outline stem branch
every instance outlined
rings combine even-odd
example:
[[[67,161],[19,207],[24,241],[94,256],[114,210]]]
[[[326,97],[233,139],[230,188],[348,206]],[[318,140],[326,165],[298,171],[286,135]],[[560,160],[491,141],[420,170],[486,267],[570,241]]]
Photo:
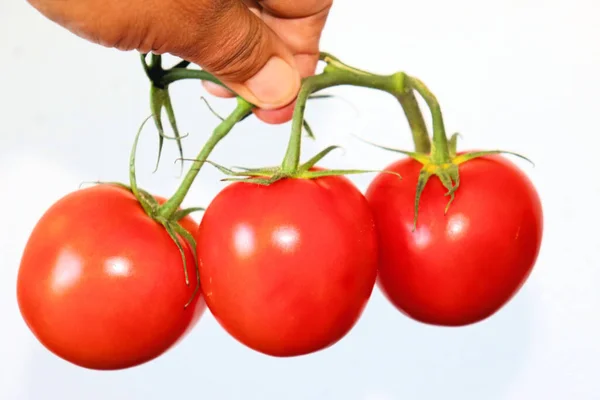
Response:
[[[217,144],[230,132],[234,125],[251,113],[253,105],[238,97],[238,102],[237,106],[231,114],[222,122],[216,127],[212,134],[199,153],[194,163],[190,168],[176,192],[173,196],[160,207],[158,214],[168,220],[177,211],[191,187],[203,164]]]
[[[402,107],[410,127],[416,152],[427,154],[431,152],[431,144],[428,131],[420,108],[413,91],[407,91],[406,93],[400,94],[395,94]]]
[[[212,82],[221,86],[226,87],[221,81],[211,74],[206,71],[202,70],[189,69],[185,68],[172,68],[164,73],[158,80],[157,84],[164,86],[179,80],[188,79],[194,79],[208,81]]]
[[[282,166],[282,171],[287,174],[293,174],[298,168],[300,157],[301,137],[302,127],[307,100],[310,94],[329,87],[348,85],[375,89],[387,92],[397,98],[401,105],[408,120],[417,152],[430,153],[430,141],[427,129],[420,108],[412,91],[413,87],[407,84],[408,77],[403,71],[390,75],[379,75],[360,70],[343,63],[338,59],[326,53],[322,53],[320,59],[328,63],[322,74],[308,77],[303,80],[302,87],[297,98],[292,121],[292,131]]]
[[[416,78],[412,77],[407,77],[408,85],[418,92],[424,99],[431,111],[433,130],[433,139],[432,162],[441,163],[449,162],[450,158],[449,148],[442,115],[441,108],[437,99],[426,86],[423,82]]]
[[[300,141],[296,136],[300,137],[302,123],[305,106],[309,95],[325,88],[343,85],[349,85],[377,89],[391,94],[399,101],[407,118],[414,142],[415,151],[429,154],[431,147],[429,135],[419,106],[414,95],[412,86],[404,83],[407,74],[401,72],[391,75],[378,75],[349,66],[330,54],[322,52],[319,59],[327,63],[324,74],[309,77],[304,79],[303,86],[296,101],[297,106],[294,112],[294,121],[292,130],[294,138],[290,143],[286,155],[285,170],[292,170],[297,163],[295,160],[296,148]],[[162,70],[159,60],[153,59],[151,66],[160,69],[161,74],[154,74],[153,80],[158,87],[165,87],[178,80],[193,79],[209,81],[227,88],[221,81],[211,74],[204,70],[186,69],[187,65],[177,66],[168,70]]]
[[[416,152],[428,154],[432,148],[427,128],[414,93],[415,90],[425,99],[432,113],[434,133],[434,147],[432,157],[447,158],[449,153],[440,108],[435,98],[420,81],[401,72],[390,75],[378,75],[349,66],[328,53],[321,53],[319,58],[327,63],[323,73],[305,78],[297,98],[292,121],[292,130],[284,159],[281,165],[281,173],[291,176],[298,172],[300,161],[302,133],[306,103],[312,93],[334,86],[348,85],[381,90],[394,96],[402,107],[410,127]],[[200,152],[194,164],[188,172],[174,196],[161,206],[158,212],[159,216],[169,220],[178,209],[205,161],[219,141],[240,121],[250,114],[254,106],[238,96],[238,106],[215,130]],[[187,69],[187,63],[181,63],[171,69],[163,70],[159,56],[152,57],[150,65],[146,64],[145,56],[142,56],[144,67],[149,77],[157,87],[166,87],[176,81],[186,79],[195,79],[208,81],[226,87],[218,78],[203,70]]]
[[[371,77],[376,76],[390,80],[390,84],[379,87],[354,83],[348,83],[352,85],[369,87],[385,91],[396,97],[400,103],[407,118],[411,131],[416,152],[429,153],[431,148],[429,133],[418,103],[414,95],[413,87],[404,83],[407,77],[405,73],[401,72],[388,76],[382,76],[374,74],[349,66],[330,54],[322,52],[320,55],[321,60],[336,68],[362,75],[366,75]]]

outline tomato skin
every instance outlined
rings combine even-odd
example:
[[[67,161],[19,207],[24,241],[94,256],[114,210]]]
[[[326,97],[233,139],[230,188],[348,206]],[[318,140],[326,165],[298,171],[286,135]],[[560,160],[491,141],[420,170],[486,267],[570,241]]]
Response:
[[[196,275],[190,246],[184,242],[190,285],[186,287],[180,252],[164,228],[148,217],[129,191],[112,185],[102,184],[68,194],[47,210],[35,227],[24,250],[18,275],[17,288],[18,305],[25,322],[39,341],[54,354],[76,365],[89,369],[110,370],[129,368],[149,361],[162,354],[182,339],[197,322],[207,306],[199,294],[190,306],[183,308],[193,293]],[[187,229],[196,230],[198,225],[188,216],[182,223]]]
[[[541,245],[543,222],[542,208],[537,192],[525,174],[506,158],[499,156],[488,156],[460,164],[460,186],[446,216],[444,212],[449,197],[444,195],[447,191],[436,176],[432,177],[426,186],[420,201],[417,229],[413,232],[414,204],[417,180],[422,165],[411,159],[401,159],[385,169],[402,175],[402,181],[386,173],[379,174],[371,183],[366,194],[374,215],[378,231],[380,255],[378,286],[395,307],[413,319],[430,324],[448,326],[468,325],[482,320],[492,315],[507,303],[523,285],[533,268]]]
[[[269,186],[238,182],[230,185],[220,192],[205,211],[196,238],[200,264],[202,290],[210,310],[226,331],[243,344],[259,352],[273,356],[284,357],[304,355],[327,348],[345,336],[359,319],[374,288],[377,271],[377,239],[372,216],[365,198],[347,178],[338,176],[314,179],[283,179]]]

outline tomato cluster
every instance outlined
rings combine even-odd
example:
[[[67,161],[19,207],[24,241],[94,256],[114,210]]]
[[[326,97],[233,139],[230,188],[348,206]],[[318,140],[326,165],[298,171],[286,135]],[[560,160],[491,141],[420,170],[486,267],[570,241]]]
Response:
[[[358,322],[376,285],[402,314],[422,323],[444,326],[463,326],[481,321],[501,309],[526,281],[536,261],[542,240],[543,220],[540,198],[527,176],[496,150],[456,153],[456,134],[448,141],[438,101],[420,80],[405,74],[375,75],[349,66],[325,52],[320,58],[328,64],[323,73],[305,79],[296,102],[290,140],[281,166],[234,171],[207,161],[210,152],[233,127],[252,113],[253,106],[238,96],[236,109],[214,130],[174,195],[167,200],[138,189],[135,174],[135,151],[141,130],[135,140],[130,163],[130,186],[104,183],[74,192],[57,201],[40,219],[26,244],[18,274],[17,295],[21,314],[32,332],[45,347],[60,357],[82,367],[105,370],[129,368],[157,358],[181,340],[195,326],[207,308],[227,332],[250,349],[275,357],[301,356],[322,350],[340,341]],[[337,146],[328,147],[301,165],[300,160],[302,128],[312,135],[302,113],[312,92],[340,84],[373,87],[395,95],[403,108],[413,135],[416,152],[396,151],[408,155],[377,174],[364,194],[344,175],[368,172],[363,170],[325,170],[315,165]],[[151,82],[151,102],[154,121],[163,144],[162,111],[166,111],[181,150],[181,145],[167,86],[178,79],[205,79],[207,72],[187,70],[187,61],[169,70],[163,70],[159,56],[154,55],[150,65],[142,54],[145,70]],[[210,163],[229,176],[232,182],[212,200],[198,225],[188,214],[196,209],[178,209],[204,163]],[[414,93],[419,93],[432,111],[433,145]]]
[[[492,315],[514,295],[530,273],[540,247],[542,227],[541,203],[531,183],[517,167],[501,156],[489,156],[461,165],[463,185],[446,216],[444,190],[440,182],[430,182],[421,198],[419,223],[413,231],[414,196],[420,165],[407,158],[392,164],[387,170],[402,174],[403,180],[384,172],[375,177],[364,196],[346,177],[336,176],[311,179],[284,179],[267,186],[242,182],[233,183],[220,192],[208,207],[199,226],[187,216],[181,223],[195,236],[202,295],[197,295],[190,306],[183,308],[194,288],[185,284],[180,272],[182,261],[179,250],[162,226],[147,216],[130,191],[106,183],[71,193],[52,206],[38,222],[25,248],[18,277],[18,302],[24,319],[39,341],[60,357],[86,368],[111,369],[131,367],[158,357],[176,343],[197,323],[206,305],[226,331],[248,347],[272,356],[296,356],[321,350],[344,338],[360,317],[377,281],[387,298],[403,313],[425,323],[453,326],[474,323]],[[186,260],[193,260],[189,243],[185,241]],[[195,274],[191,261],[187,265],[189,276]]]

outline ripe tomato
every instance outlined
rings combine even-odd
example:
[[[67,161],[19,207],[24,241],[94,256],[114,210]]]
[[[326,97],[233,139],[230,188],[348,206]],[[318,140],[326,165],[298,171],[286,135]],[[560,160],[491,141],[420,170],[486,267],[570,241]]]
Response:
[[[209,308],[220,324],[236,339],[250,348],[268,355],[281,357],[303,355],[329,347],[346,335],[359,319],[374,287],[377,270],[377,242],[373,219],[365,198],[347,178],[338,176],[313,179],[285,179],[268,186],[240,182],[232,184],[219,193],[204,213],[197,235],[197,251],[200,256],[201,286]]]
[[[474,323],[484,319],[496,312],[519,290],[531,272],[540,249],[543,225],[541,204],[537,193],[527,177],[511,162],[500,156],[488,156],[469,161],[459,166],[461,184],[445,217],[444,210],[449,198],[445,196],[446,190],[436,176],[432,177],[426,186],[420,201],[417,229],[413,232],[414,204],[417,180],[422,165],[411,159],[399,160],[385,169],[402,175],[403,180],[399,180],[388,174],[379,174],[369,186],[366,195],[374,214],[379,238],[380,259],[378,285],[390,301],[400,310],[414,319],[430,324],[456,326]]]
[[[176,245],[163,227],[147,216],[133,195],[127,190],[111,185],[103,184],[77,191],[67,195],[52,206],[37,223],[24,250],[18,275],[17,294],[21,314],[31,331],[44,346],[63,359],[85,368],[105,370],[128,368],[152,360],[166,351],[182,338],[200,318],[206,307],[201,295],[197,295],[191,305],[184,309],[194,290],[196,273],[190,246],[184,243],[190,285],[186,287],[181,256]],[[181,224],[194,233],[198,226],[189,216]]]

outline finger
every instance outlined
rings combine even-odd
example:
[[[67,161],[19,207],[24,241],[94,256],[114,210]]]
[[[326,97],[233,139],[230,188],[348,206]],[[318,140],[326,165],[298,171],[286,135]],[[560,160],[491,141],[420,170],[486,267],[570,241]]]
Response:
[[[296,68],[294,57],[277,35],[239,0],[211,0],[212,6],[210,10],[198,9],[199,0],[184,0],[190,9],[185,14],[192,23],[180,25],[176,32],[171,32],[169,44],[164,46],[167,51],[198,64],[216,76],[225,84],[235,92],[260,108],[275,109],[290,103],[296,96],[300,86],[300,76]]]
[[[332,4],[332,0],[308,0],[300,2],[288,0],[266,0],[261,2],[264,8],[262,17],[266,24],[276,33],[295,56],[297,66],[300,71],[302,78],[314,74],[318,60],[320,38]]]
[[[261,120],[266,123],[273,124],[281,124],[290,121],[292,118],[296,101],[293,102],[281,108],[273,110],[267,110],[256,108],[253,111],[256,116]]]
[[[302,77],[314,75],[319,58],[319,42],[332,4],[332,0],[306,0],[301,2],[292,0],[266,0],[259,2],[262,7],[261,16],[265,22],[281,39],[294,55],[296,65]],[[271,110],[255,109],[256,116],[265,122],[276,124],[287,122],[293,117],[293,105],[289,105],[279,109]]]

